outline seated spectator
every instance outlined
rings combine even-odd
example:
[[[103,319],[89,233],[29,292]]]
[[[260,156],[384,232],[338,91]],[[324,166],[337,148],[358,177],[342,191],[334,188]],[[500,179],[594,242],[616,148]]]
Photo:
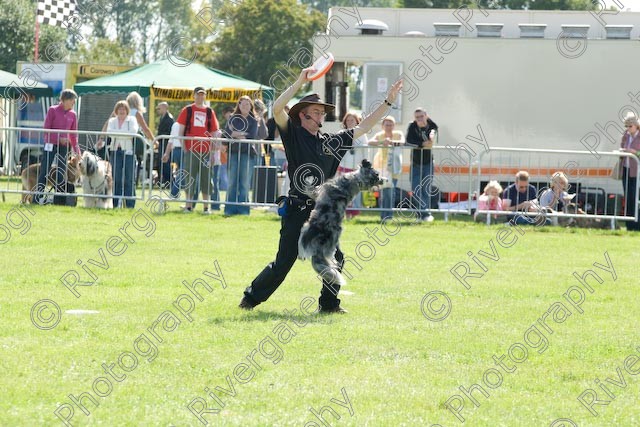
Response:
[[[499,211],[503,210],[503,204],[500,195],[503,190],[501,185],[496,180],[492,180],[485,186],[483,194],[478,199],[477,209],[474,215],[474,220],[477,222],[484,222],[487,218],[487,213],[482,213],[477,211]],[[498,215],[493,213],[492,218],[497,219]]]
[[[515,183],[510,185],[504,190],[502,198],[503,200],[503,209],[507,211],[528,211],[532,206],[533,201],[536,199],[536,190],[534,186],[529,184],[529,174],[525,171],[519,171],[516,175]],[[510,220],[516,218],[516,223],[523,224],[524,217],[520,216],[510,216],[506,219]]]
[[[562,211],[564,206],[574,198],[575,194],[570,195],[567,191],[570,187],[567,176],[562,172],[557,172],[552,175],[549,188],[543,191],[538,200],[539,204],[542,208],[547,208],[556,211]]]

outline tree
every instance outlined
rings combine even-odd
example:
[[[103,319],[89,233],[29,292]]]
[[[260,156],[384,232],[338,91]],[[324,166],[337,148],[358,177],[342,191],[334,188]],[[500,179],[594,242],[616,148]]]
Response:
[[[204,42],[208,34],[208,28],[197,19],[196,14],[191,6],[191,2],[184,2],[172,0],[160,0],[160,16],[157,41],[153,55],[157,58],[162,57],[167,50],[172,50],[177,41],[184,40]],[[203,9],[202,7],[198,11],[199,14]],[[206,18],[199,18],[204,20]]]
[[[198,60],[223,70],[268,85],[272,74],[286,66],[292,57],[303,48],[312,51],[310,40],[315,33],[323,30],[326,24],[326,17],[317,11],[309,12],[305,6],[297,4],[296,0],[245,0],[237,5],[227,4],[221,8],[220,17],[224,23],[218,37],[213,42],[213,51],[206,44],[198,47]],[[291,61],[290,68],[287,72],[298,73],[302,64],[298,61]]]
[[[397,0],[301,0],[301,3],[319,11],[326,15],[328,15],[329,8],[342,6],[347,7],[392,7],[396,6]]]
[[[541,10],[591,10],[595,9],[595,2],[588,0],[398,0],[398,6],[405,8],[457,8],[462,6],[477,7],[481,7],[487,9],[507,9],[518,10],[522,9]]]
[[[134,55],[134,49],[130,46],[124,47],[117,41],[106,38],[100,38],[94,37],[86,44],[79,46],[78,50],[71,54],[71,61],[97,64],[101,63],[105,64],[128,65],[133,65],[132,59]]]
[[[398,6],[402,8],[458,8],[462,6],[468,6],[472,7],[477,4],[472,0],[398,0]]]
[[[35,26],[36,2],[32,0],[14,0],[3,3],[0,9],[0,26],[3,30],[0,39],[0,69],[12,72],[16,72],[16,62],[20,60],[25,61],[32,60],[34,56],[35,40]],[[40,25],[39,55],[42,61],[46,60],[45,55],[46,47],[54,43],[64,45],[65,35],[64,29],[46,25]]]
[[[83,55],[87,55],[86,48],[100,43],[104,44],[109,35],[108,28],[115,32],[115,44],[125,47],[127,52],[133,49],[130,60],[131,63],[149,62],[165,56],[168,48],[177,40],[182,38],[199,41],[203,40],[206,34],[197,21],[190,1],[160,0],[101,1],[91,0],[78,0],[78,7],[79,13],[82,18],[82,35],[88,34],[87,39],[73,48],[81,49],[81,45],[85,43],[85,51]]]
[[[589,0],[503,0],[505,8],[514,9],[548,10],[594,10],[597,2]]]

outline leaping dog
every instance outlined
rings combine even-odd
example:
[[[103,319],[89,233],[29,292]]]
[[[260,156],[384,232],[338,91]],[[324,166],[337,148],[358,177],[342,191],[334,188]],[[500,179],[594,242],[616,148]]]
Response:
[[[316,204],[308,220],[302,228],[298,244],[298,258],[303,260],[309,258],[315,271],[330,284],[344,285],[345,281],[339,270],[334,255],[336,251],[342,231],[342,223],[348,206],[356,195],[361,191],[369,190],[382,183],[379,173],[374,169],[369,161],[364,159],[358,170],[332,179],[319,186],[314,193]]]

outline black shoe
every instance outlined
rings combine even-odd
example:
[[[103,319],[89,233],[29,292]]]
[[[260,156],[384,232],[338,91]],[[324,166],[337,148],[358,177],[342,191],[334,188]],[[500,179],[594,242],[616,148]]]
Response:
[[[255,306],[256,305],[252,304],[246,296],[244,296],[241,301],[238,307],[244,310],[251,311]]]
[[[319,305],[318,310],[319,314],[346,314],[349,312],[346,310],[338,305],[338,306],[330,308],[323,308],[323,307]]]

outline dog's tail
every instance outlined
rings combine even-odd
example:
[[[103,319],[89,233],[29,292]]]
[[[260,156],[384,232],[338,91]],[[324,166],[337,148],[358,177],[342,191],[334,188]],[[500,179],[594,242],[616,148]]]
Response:
[[[313,255],[311,258],[312,265],[314,269],[320,276],[320,277],[331,285],[338,285],[343,286],[345,283],[345,281],[334,262],[331,261],[321,256],[317,255]]]

